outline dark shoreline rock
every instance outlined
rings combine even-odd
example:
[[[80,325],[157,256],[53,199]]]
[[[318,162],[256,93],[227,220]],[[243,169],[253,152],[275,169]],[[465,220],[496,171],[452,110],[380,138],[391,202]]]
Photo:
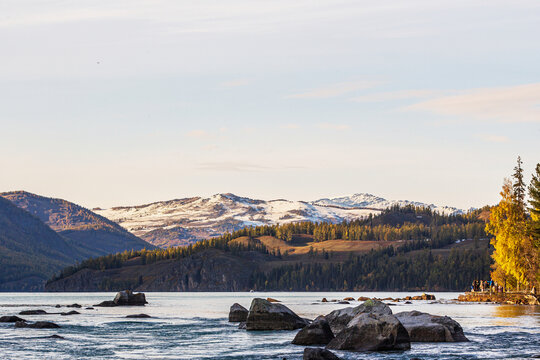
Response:
[[[20,321],[24,322],[27,321],[17,316],[3,316],[1,317],[0,318],[0,323],[14,323]]]
[[[34,309],[36,310],[26,310],[19,312],[19,315],[43,315],[48,314],[46,311],[38,309]]]
[[[39,321],[34,323],[30,323],[19,321],[15,323],[15,327],[18,328],[32,328],[43,329],[60,328],[60,326],[54,323],[46,321]]]
[[[129,314],[131,315],[127,315],[126,318],[150,318],[152,317],[146,314]]]

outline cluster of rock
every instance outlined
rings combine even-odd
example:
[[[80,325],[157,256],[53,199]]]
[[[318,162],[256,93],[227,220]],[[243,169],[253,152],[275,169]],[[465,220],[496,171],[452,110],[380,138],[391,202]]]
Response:
[[[377,300],[382,301],[381,300],[398,302],[402,301],[421,300],[436,300],[435,295],[423,293],[422,295],[414,296],[407,296],[403,298],[393,298],[389,297],[385,298],[376,298],[378,297],[371,298],[362,296],[357,299],[357,301]],[[334,299],[329,300],[326,298],[324,298],[320,301],[324,303],[331,302],[335,302],[339,304],[348,303],[348,301],[352,301],[356,300],[352,297],[346,297],[342,300]]]
[[[465,302],[482,302],[502,304],[532,305],[540,305],[540,296],[534,294],[512,293],[500,293],[478,292],[468,292],[460,295],[459,294],[458,301]]]
[[[460,325],[452,319],[446,316],[437,316],[415,311],[393,314],[389,306],[380,301],[369,299],[359,306],[345,308],[333,311],[325,316],[320,316],[311,322],[298,316],[291,310],[282,304],[269,302],[263,299],[257,298],[252,300],[249,311],[238,303],[230,307],[229,322],[240,322],[239,328],[244,328],[248,330],[288,330],[301,329],[291,343],[298,345],[323,345],[327,349],[313,348],[305,348],[304,359],[338,359],[326,349],[356,351],[379,351],[402,350],[410,349],[412,342],[451,342],[468,341]]]
[[[99,304],[93,306],[105,307],[126,306],[143,306],[148,303],[146,300],[144,293],[134,293],[130,290],[123,290],[125,291],[118,292],[115,297],[113,301],[104,301]]]

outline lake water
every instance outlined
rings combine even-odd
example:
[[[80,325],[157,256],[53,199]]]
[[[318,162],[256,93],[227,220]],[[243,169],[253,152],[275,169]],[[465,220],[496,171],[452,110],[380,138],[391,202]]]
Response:
[[[304,347],[290,344],[297,331],[248,332],[227,321],[229,306],[237,302],[248,308],[252,299],[256,297],[279,299],[299,315],[311,319],[339,308],[360,304],[342,305],[320,302],[321,298],[340,299],[347,297],[403,297],[417,293],[331,293],[277,292],[273,293],[146,293],[148,305],[144,307],[124,307],[85,309],[84,307],[115,298],[113,293],[0,293],[0,315],[15,315],[26,309],[42,309],[48,312],[68,311],[73,309],[55,308],[55,304],[66,305],[76,303],[83,305],[80,315],[65,316],[57,315],[21,316],[29,321],[46,320],[62,325],[61,329],[17,329],[10,323],[0,323],[0,359],[205,359],[301,359]],[[414,357],[425,359],[522,359],[540,355],[540,307],[480,304],[432,304],[428,301],[415,301],[409,305],[401,303],[391,307],[394,312],[417,310],[433,314],[450,316],[461,324],[470,343],[413,343],[410,352],[365,353],[334,352],[344,359],[409,359]],[[457,298],[458,293],[435,293],[437,299],[448,300]],[[147,313],[152,319],[125,319],[126,314]],[[65,339],[47,338],[54,334],[62,335]]]

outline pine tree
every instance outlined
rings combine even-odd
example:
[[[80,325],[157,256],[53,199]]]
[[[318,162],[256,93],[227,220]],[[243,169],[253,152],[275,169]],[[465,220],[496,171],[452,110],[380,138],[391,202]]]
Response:
[[[515,199],[519,207],[519,209],[523,211],[523,216],[525,216],[525,200],[526,186],[524,182],[523,174],[522,161],[519,155],[517,159],[517,164],[514,168],[514,174],[512,175],[514,179],[513,187],[513,191]]]

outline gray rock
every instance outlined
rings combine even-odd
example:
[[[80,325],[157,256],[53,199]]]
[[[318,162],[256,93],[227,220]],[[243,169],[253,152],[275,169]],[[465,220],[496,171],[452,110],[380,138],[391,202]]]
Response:
[[[252,301],[246,322],[246,330],[293,330],[301,328],[309,324],[309,322],[301,318],[287,307],[279,303],[272,303],[264,299],[256,298]]]
[[[45,321],[40,321],[33,323],[28,323],[19,321],[15,323],[15,327],[18,328],[36,328],[40,329],[51,328],[60,328],[60,326],[54,323]]]
[[[16,316],[3,316],[1,317],[0,318],[0,323],[14,323],[18,321],[26,322],[24,321],[27,321],[21,318]]]
[[[389,306],[380,301],[376,300],[369,299],[357,307],[349,307],[333,311],[329,314],[325,316],[334,334],[336,334],[343,330],[352,319],[357,315],[363,313],[392,314],[392,311]]]
[[[469,341],[465,336],[462,328],[459,323],[447,316],[438,316],[411,310],[410,312],[403,312],[396,314],[396,316],[407,330],[412,342],[464,342]]]
[[[247,319],[248,314],[248,310],[244,307],[238,303],[234,303],[230,308],[229,317],[229,322],[245,322]]]
[[[334,337],[334,336],[326,319],[324,316],[319,316],[310,324],[301,329],[297,334],[291,344],[302,345],[315,345],[319,344],[324,345],[328,344]]]
[[[68,305],[65,307],[72,308],[81,308],[82,306],[76,303],[75,304],[69,305]]]
[[[406,350],[410,349],[410,339],[406,330],[400,322],[394,315],[388,314],[381,314],[372,312],[358,314],[348,323],[346,328],[337,334],[335,338],[327,345],[327,349],[362,351],[378,351],[401,350]]]
[[[27,310],[19,312],[19,315],[40,315],[47,314],[47,312],[43,310],[39,310],[39,309],[37,310]]]
[[[95,305],[93,306],[100,307],[113,307],[118,306],[114,301],[108,300]]]
[[[303,360],[339,360],[341,359],[327,349],[319,348],[305,348],[303,356]]]

